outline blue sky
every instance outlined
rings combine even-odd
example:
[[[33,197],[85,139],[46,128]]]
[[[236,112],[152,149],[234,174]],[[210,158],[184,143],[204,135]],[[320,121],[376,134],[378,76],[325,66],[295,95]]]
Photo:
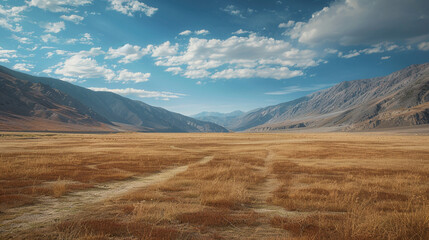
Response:
[[[0,64],[21,71],[40,76],[48,76],[60,79],[95,90],[110,91],[157,106],[188,115],[204,111],[230,112],[236,110],[246,111],[295,99],[320,89],[326,88],[342,81],[382,76],[412,64],[429,62],[429,2],[425,0],[342,0],[334,1],[312,0],[215,0],[209,1],[179,0],[0,0]]]

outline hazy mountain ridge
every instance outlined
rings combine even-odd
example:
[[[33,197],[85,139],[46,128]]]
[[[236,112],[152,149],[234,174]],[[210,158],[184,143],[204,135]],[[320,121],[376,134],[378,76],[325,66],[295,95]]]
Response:
[[[0,73],[18,79],[35,83],[46,85],[63,93],[79,101],[83,105],[110,123],[117,125],[114,130],[121,130],[120,125],[126,125],[130,130],[141,131],[164,132],[226,132],[226,129],[213,123],[201,121],[176,113],[171,112],[162,108],[154,107],[139,101],[129,99],[113,93],[107,92],[97,92],[56,79],[43,77],[37,77],[14,71],[4,67],[0,66]]]
[[[246,113],[238,110],[229,113],[209,112],[203,112],[190,116],[198,120],[212,122],[222,126],[230,130],[232,126],[229,124],[232,124],[236,118],[237,118],[245,114]]]
[[[426,110],[416,115],[419,120],[389,120],[390,124],[379,124],[384,121],[383,116],[397,116],[400,109],[405,113],[408,109],[429,101],[429,63],[418,65],[413,65],[384,77],[342,82],[328,89],[322,90],[292,101],[256,110],[235,120],[235,125],[232,129],[238,131],[246,130],[255,131],[267,131],[309,127],[315,128],[320,127],[337,127],[349,130],[367,129],[386,126],[393,127],[428,123],[424,118]],[[371,120],[378,119],[378,125],[368,121],[367,126],[362,122]],[[402,116],[403,119],[411,119],[413,116]],[[396,111],[396,113],[386,114],[390,111]]]

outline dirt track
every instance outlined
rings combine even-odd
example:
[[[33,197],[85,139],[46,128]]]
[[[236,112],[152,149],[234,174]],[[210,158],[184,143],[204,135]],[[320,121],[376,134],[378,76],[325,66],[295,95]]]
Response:
[[[13,236],[20,232],[46,225],[80,212],[93,204],[100,203],[106,200],[118,197],[128,192],[141,188],[165,181],[173,177],[177,174],[186,171],[191,164],[173,168],[171,168],[149,176],[135,177],[129,180],[123,181],[118,181],[99,185],[94,188],[84,191],[74,192],[60,198],[46,197],[42,198],[40,203],[33,205],[9,209],[3,213],[3,220],[0,225],[0,235],[7,233],[7,236]],[[206,156],[199,161],[192,164],[204,164],[212,160],[214,156]]]

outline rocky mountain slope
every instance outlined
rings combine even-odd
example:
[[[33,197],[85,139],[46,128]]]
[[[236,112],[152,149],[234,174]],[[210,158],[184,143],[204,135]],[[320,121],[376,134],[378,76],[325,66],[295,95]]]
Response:
[[[0,128],[10,130],[61,130],[68,126],[71,128],[80,128],[84,130],[92,129],[100,131],[113,131],[110,127],[114,125],[105,118],[95,112],[71,97],[61,92],[46,85],[38,83],[33,83],[15,78],[0,72]],[[43,124],[45,122],[50,124]]]
[[[254,131],[274,131],[295,128],[310,128],[333,127],[342,130],[360,130],[385,127],[409,126],[429,123],[427,103],[429,99],[429,63],[418,65],[413,65],[384,77],[342,82],[328,89],[322,90],[296,100],[255,110],[236,119],[230,124],[232,130],[239,131],[247,130]]]
[[[56,79],[51,78],[37,77],[14,71],[4,67],[0,66],[0,74],[5,77],[13,78],[37,84],[42,84],[45,88],[48,86],[68,96],[81,104],[94,114],[94,119],[102,118],[104,122],[114,124],[113,128],[117,131],[125,129],[136,131],[161,132],[226,132],[226,129],[213,123],[201,121],[176,113],[171,112],[159,107],[154,107],[139,101],[129,99],[113,93],[107,92],[97,92]],[[4,102],[3,98],[7,99],[7,95],[3,94],[0,97],[0,101]],[[22,113],[11,111],[15,114],[19,115]],[[45,114],[43,109],[40,114]]]

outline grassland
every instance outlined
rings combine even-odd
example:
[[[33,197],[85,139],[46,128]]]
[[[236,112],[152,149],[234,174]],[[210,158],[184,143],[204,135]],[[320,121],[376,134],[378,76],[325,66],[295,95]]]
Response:
[[[2,133],[0,139],[0,239],[296,239],[429,239],[429,136],[395,136],[386,134],[334,133],[306,134],[155,134],[132,133],[114,134],[82,134]]]

